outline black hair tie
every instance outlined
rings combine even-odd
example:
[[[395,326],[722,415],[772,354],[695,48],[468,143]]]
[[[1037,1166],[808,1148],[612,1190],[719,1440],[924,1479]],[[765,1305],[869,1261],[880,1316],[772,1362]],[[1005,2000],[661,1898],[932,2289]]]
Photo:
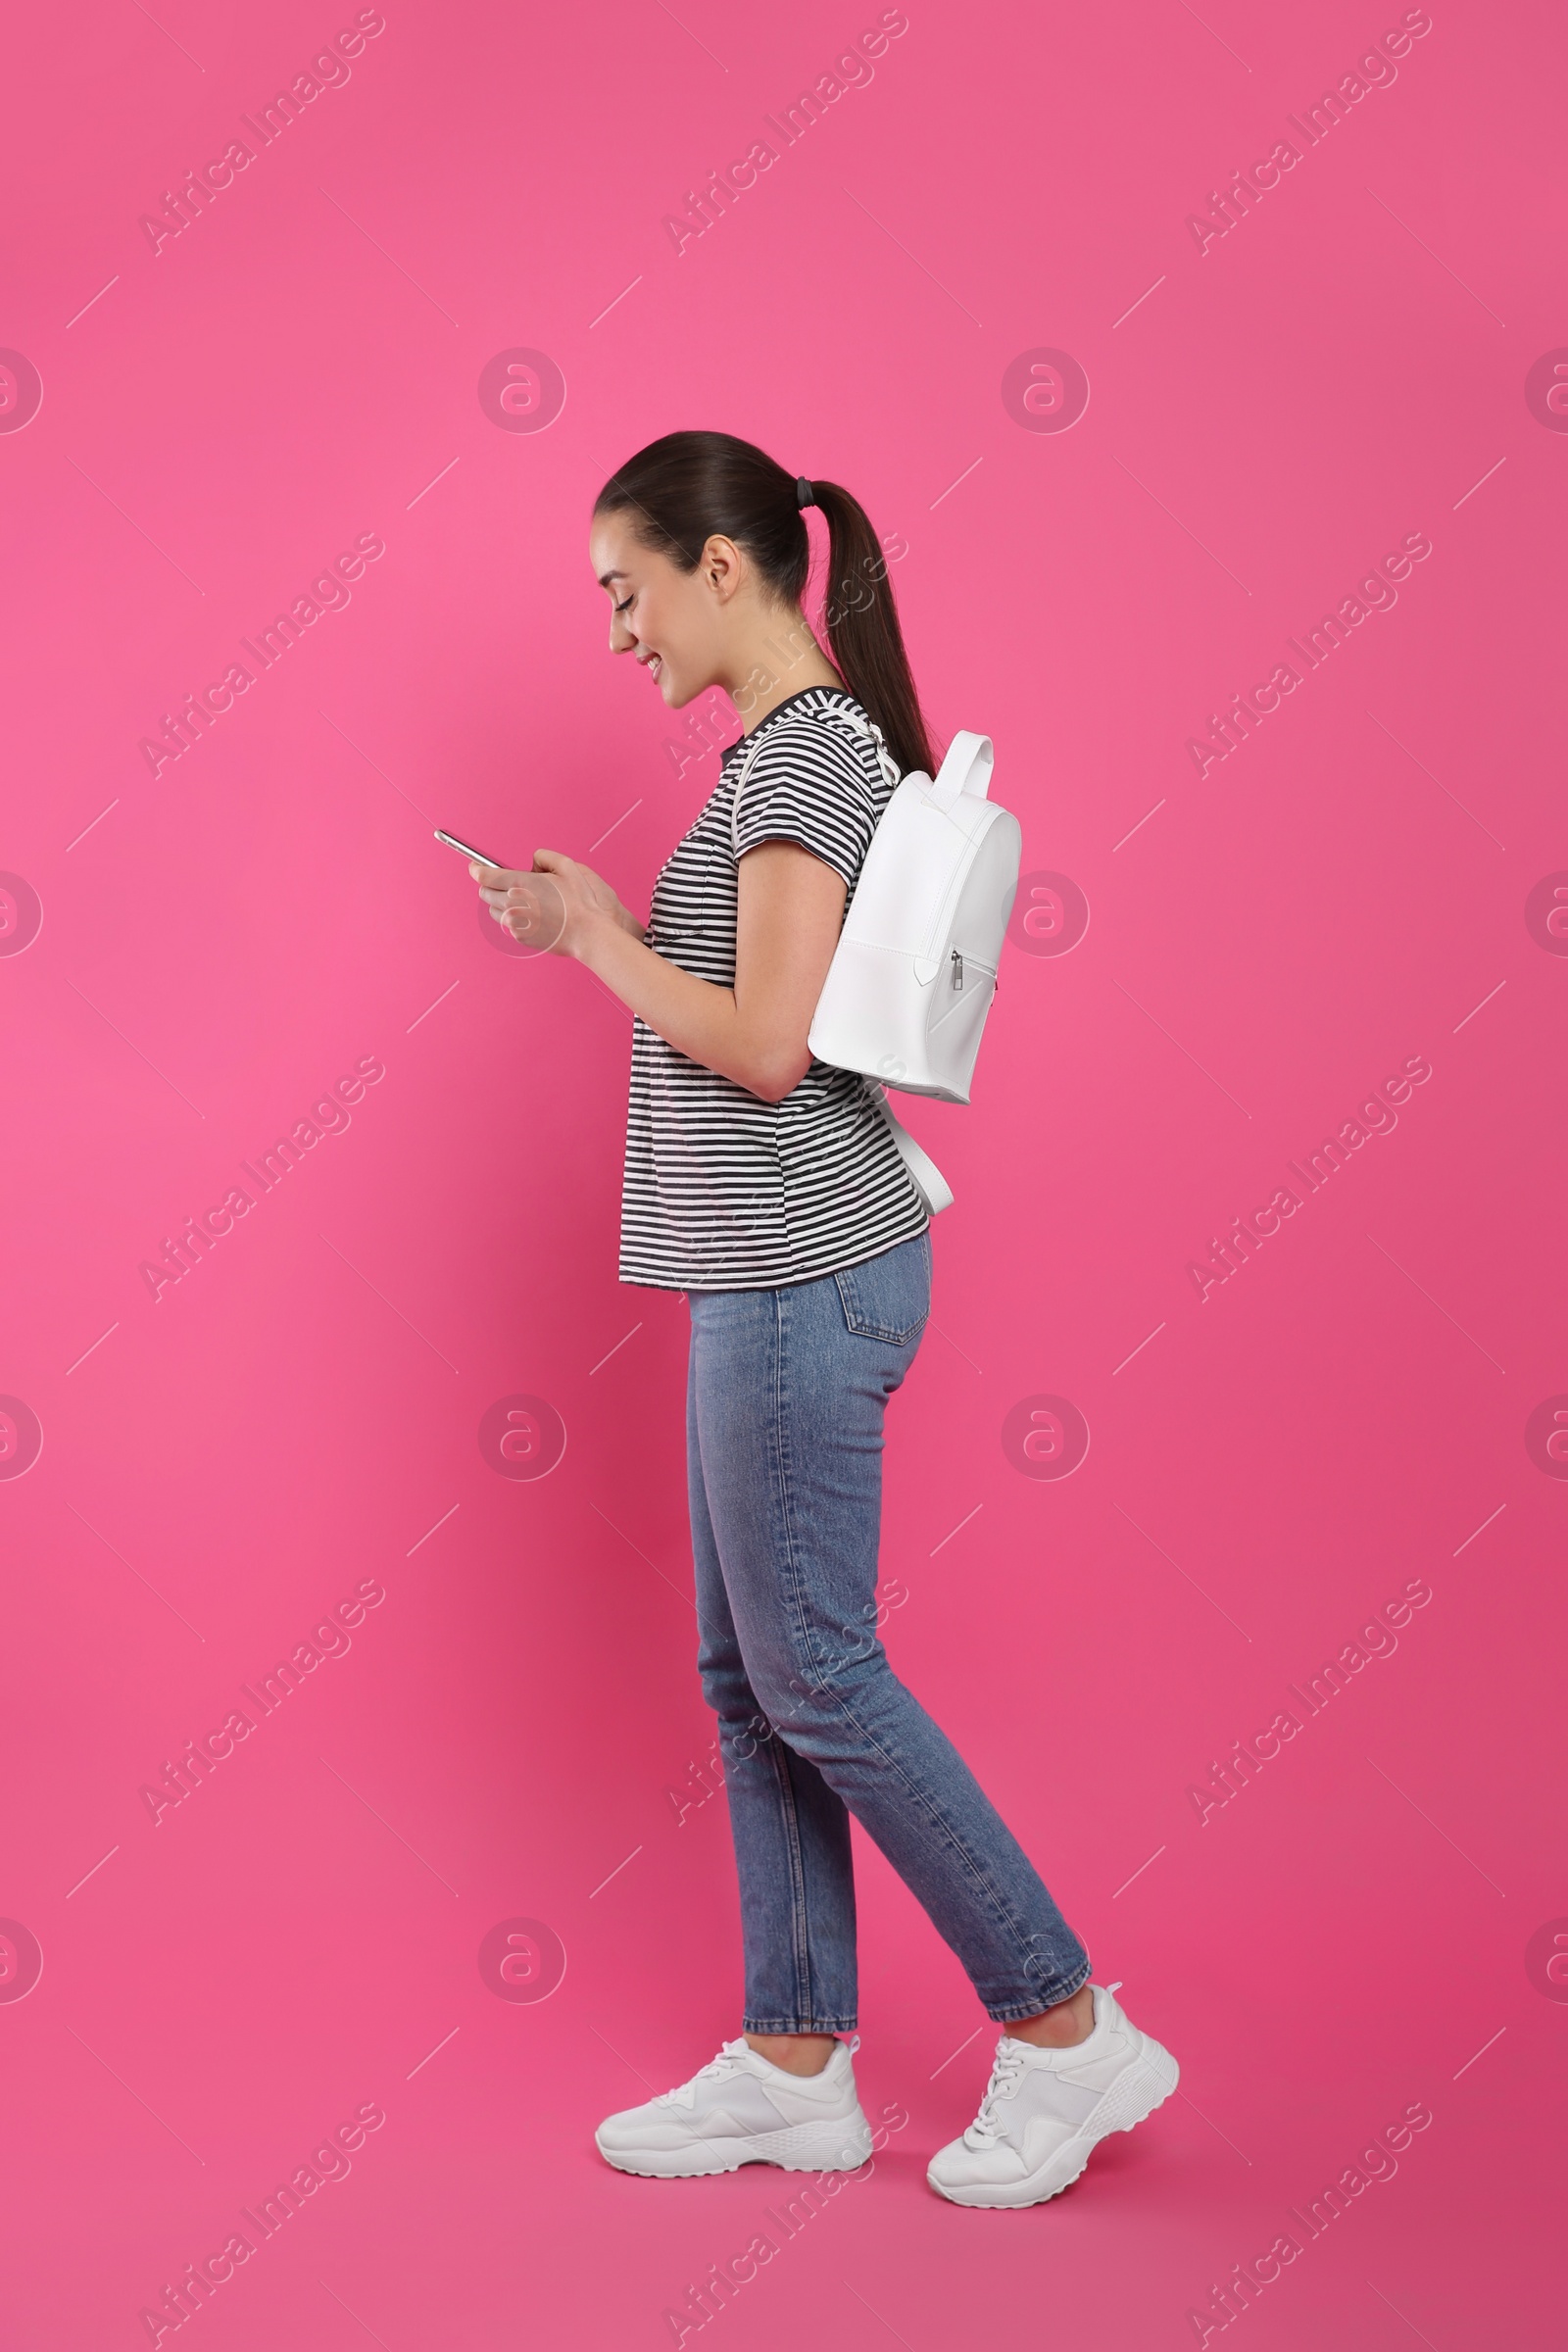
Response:
[[[797,478],[797,493],[798,507],[803,510],[816,504],[815,494],[810,480],[803,475]]]

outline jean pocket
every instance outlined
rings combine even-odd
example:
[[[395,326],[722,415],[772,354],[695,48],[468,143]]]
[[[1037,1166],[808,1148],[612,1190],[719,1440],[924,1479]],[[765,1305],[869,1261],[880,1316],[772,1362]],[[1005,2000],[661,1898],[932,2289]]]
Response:
[[[876,1256],[834,1273],[848,1328],[854,1334],[899,1346],[906,1346],[920,1333],[929,1314],[931,1292],[931,1258],[929,1233],[923,1232]]]

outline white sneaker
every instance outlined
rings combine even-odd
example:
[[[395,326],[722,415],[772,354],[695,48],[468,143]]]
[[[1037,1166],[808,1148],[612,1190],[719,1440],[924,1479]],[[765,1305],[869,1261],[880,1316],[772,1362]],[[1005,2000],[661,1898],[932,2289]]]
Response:
[[[1112,2132],[1129,2130],[1164,2101],[1178,2082],[1178,2063],[1164,2047],[1132,2025],[1113,1997],[1120,1981],[1108,1987],[1092,1986],[1095,2026],[1085,2041],[1063,2048],[1042,2047],[1003,2033],[976,2122],[933,2158],[926,2178],[937,2192],[961,2205],[998,2208],[1026,2206],[1048,2199],[1078,2180],[1096,2143]]]
[[[640,2106],[609,2116],[594,2134],[600,2153],[616,2169],[644,2176],[683,2178],[729,2172],[751,2162],[772,2163],[788,2170],[850,2171],[864,2163],[872,2152],[871,2132],[858,2101],[851,2058],[860,2042],[858,2034],[837,2043],[824,2070],[812,2077],[799,2077],[777,2067],[753,2050],[743,2034],[730,2042],[688,2082]]]

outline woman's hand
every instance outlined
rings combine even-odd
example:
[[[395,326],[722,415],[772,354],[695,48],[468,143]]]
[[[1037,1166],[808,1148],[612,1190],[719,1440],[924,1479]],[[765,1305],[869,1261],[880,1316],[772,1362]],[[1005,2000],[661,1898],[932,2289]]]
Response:
[[[609,923],[641,941],[645,928],[622,904],[611,887],[588,866],[558,852],[536,851],[530,874],[470,863],[470,872],[480,884],[481,899],[513,937],[536,950],[583,959],[595,931]]]
[[[844,920],[847,882],[834,868],[793,841],[769,838],[747,852],[738,863],[736,982],[726,986],[687,972],[647,944],[630,918],[620,923],[605,904],[611,894],[587,870],[550,853],[538,852],[536,865],[549,858],[551,870],[520,878],[523,885],[561,890],[564,922],[561,951],[575,955],[611,993],[679,1053],[729,1079],[765,1102],[782,1102],[810,1067],[809,1028]]]

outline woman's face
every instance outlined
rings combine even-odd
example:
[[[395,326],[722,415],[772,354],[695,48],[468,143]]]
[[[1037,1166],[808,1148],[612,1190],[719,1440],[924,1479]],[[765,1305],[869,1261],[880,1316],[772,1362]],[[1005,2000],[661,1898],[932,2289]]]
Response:
[[[685,574],[664,556],[638,543],[623,512],[594,517],[589,550],[593,571],[612,601],[610,647],[614,654],[632,653],[657,684],[665,707],[678,708],[722,679],[725,622],[734,584],[732,561],[739,555],[727,540],[710,540],[696,570]]]

